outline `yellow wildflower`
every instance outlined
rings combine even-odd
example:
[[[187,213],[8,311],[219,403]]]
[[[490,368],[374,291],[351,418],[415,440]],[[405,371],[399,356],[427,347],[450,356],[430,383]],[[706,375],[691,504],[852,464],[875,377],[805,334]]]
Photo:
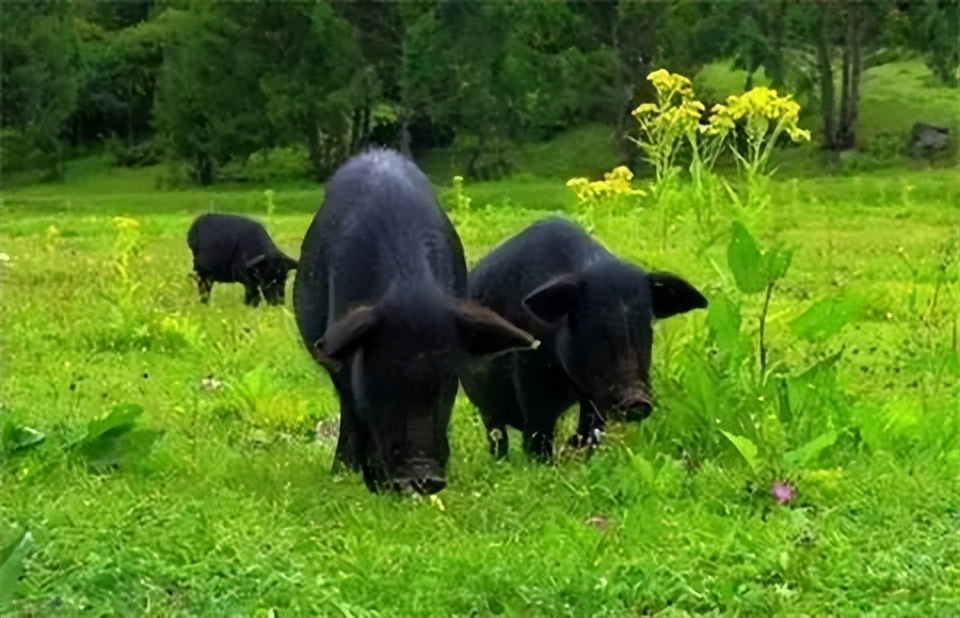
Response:
[[[656,105],[652,103],[644,103],[633,110],[632,115],[637,116],[653,113],[655,113],[658,109]]]

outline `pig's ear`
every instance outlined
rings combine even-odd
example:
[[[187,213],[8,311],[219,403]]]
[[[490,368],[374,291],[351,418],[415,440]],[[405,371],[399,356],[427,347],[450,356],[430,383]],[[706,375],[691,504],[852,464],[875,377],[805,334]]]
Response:
[[[266,254],[262,254],[245,261],[245,268],[251,268],[262,262],[266,259]]]
[[[576,308],[581,287],[581,280],[577,275],[566,274],[557,277],[536,289],[526,296],[522,302],[524,306],[535,318],[547,324],[552,324]]]
[[[470,356],[481,356],[506,352],[514,350],[536,349],[541,343],[527,332],[515,326],[491,310],[473,302],[461,300],[457,302],[454,308],[457,328],[461,346]]]
[[[374,326],[378,323],[379,317],[375,307],[367,306],[361,306],[353,309],[336,322],[328,327],[323,336],[310,347],[310,351],[317,362],[332,372],[338,372],[341,366],[362,344],[364,338]]]
[[[650,288],[653,315],[657,319],[664,319],[696,309],[707,308],[707,300],[698,290],[685,280],[669,272],[654,272],[649,274]]]

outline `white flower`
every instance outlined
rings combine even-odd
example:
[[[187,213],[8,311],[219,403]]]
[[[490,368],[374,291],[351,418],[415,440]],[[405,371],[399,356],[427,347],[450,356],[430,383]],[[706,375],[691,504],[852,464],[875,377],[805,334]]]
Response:
[[[221,381],[220,381],[212,376],[209,376],[202,379],[201,383],[201,387],[205,390],[210,391],[215,391],[220,389],[222,385]]]

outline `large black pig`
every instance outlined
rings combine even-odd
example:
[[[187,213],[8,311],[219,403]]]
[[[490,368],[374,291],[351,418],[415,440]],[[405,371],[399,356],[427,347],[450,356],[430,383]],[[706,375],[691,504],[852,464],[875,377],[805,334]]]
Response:
[[[458,385],[458,367],[467,357],[534,347],[535,339],[491,311],[466,300],[467,271],[461,241],[444,212],[440,209],[429,181],[414,163],[392,150],[372,149],[350,159],[328,180],[324,201],[307,230],[301,249],[301,260],[294,285],[294,310],[303,341],[315,359],[330,374],[340,402],[340,430],[333,470],[343,467],[361,471],[370,491],[386,488],[432,494],[445,488],[449,448],[447,430]]]
[[[555,424],[563,412],[576,402],[580,406],[579,428],[570,441],[573,446],[595,446],[608,416],[635,421],[649,416],[652,406],[649,378],[654,319],[663,319],[708,305],[703,295],[686,281],[670,273],[644,271],[617,258],[571,222],[555,217],[539,221],[500,245],[478,263],[469,275],[469,297],[493,310],[544,342],[536,351],[524,355],[508,354],[471,363],[461,373],[464,390],[479,411],[487,430],[491,453],[499,459],[508,451],[507,425],[522,430],[524,451],[541,460],[552,459]]]
[[[244,304],[258,306],[262,296],[268,304],[279,305],[284,303],[286,279],[289,271],[297,268],[298,262],[281,251],[273,241],[264,227],[258,222],[248,218],[229,214],[207,213],[197,217],[190,226],[187,235],[187,243],[194,256],[194,269],[201,301],[207,304],[214,282],[243,284],[245,289]]]

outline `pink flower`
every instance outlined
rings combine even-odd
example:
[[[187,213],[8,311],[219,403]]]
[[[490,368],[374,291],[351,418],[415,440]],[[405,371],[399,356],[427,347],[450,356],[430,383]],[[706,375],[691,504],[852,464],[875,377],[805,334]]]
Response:
[[[787,482],[778,481],[773,483],[771,486],[770,493],[777,502],[777,503],[782,505],[791,502],[795,496],[795,488]]]

